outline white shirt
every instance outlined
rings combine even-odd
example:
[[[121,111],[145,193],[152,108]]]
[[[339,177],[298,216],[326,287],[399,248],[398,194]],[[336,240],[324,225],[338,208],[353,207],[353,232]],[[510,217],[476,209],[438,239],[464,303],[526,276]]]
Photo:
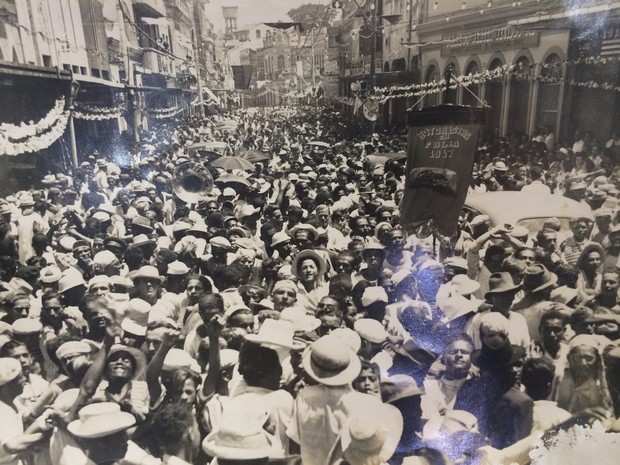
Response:
[[[526,319],[520,314],[509,310],[509,326],[508,337],[512,345],[518,345],[528,349],[530,345],[530,337]],[[468,322],[466,329],[466,333],[473,339],[475,350],[480,350],[482,346],[482,342],[480,336],[480,321],[482,317],[486,312],[478,313]]]
[[[5,465],[22,465],[23,462],[16,456],[5,451],[4,447],[7,442],[19,436],[23,435],[24,430],[21,416],[10,406],[5,403],[0,401],[0,418],[2,419],[0,422],[0,464]]]
[[[538,180],[533,181],[528,185],[524,186],[521,190],[522,192],[539,193],[551,194],[550,188]]]

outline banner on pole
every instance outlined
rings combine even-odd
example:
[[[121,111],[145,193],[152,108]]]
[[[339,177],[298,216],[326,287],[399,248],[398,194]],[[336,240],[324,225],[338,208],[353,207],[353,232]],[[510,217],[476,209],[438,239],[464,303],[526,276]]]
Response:
[[[408,152],[405,191],[401,206],[401,222],[404,228],[411,231],[432,220],[434,230],[445,236],[451,236],[456,233],[459,215],[464,203],[470,182],[480,129],[485,120],[486,109],[466,106],[442,105],[408,113],[409,121]]]
[[[362,100],[356,95],[355,97],[355,101],[354,105],[353,114],[356,115],[360,108],[363,104]]]

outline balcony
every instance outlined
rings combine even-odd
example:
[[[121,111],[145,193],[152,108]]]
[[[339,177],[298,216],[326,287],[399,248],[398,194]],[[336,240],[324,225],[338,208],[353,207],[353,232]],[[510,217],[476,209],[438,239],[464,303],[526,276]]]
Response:
[[[143,50],[142,61],[143,67],[153,73],[161,74],[171,76],[173,71],[172,60],[164,53],[153,48],[144,48]]]
[[[163,0],[134,0],[134,7],[136,16],[141,18],[144,17],[159,18],[165,16],[166,10]]]

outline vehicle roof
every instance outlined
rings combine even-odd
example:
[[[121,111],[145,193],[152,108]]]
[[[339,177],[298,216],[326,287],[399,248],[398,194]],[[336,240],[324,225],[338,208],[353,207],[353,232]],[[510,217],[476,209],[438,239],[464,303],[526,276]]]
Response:
[[[467,196],[465,205],[489,216],[492,224],[510,223],[515,224],[521,220],[531,218],[544,218],[555,217],[562,218],[585,217],[593,219],[591,208],[587,204],[578,202],[565,197],[556,195],[515,191],[501,191],[473,194]]]

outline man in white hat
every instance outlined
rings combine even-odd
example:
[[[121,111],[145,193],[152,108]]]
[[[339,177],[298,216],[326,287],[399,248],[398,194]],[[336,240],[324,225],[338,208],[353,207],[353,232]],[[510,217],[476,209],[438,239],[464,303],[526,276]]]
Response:
[[[161,461],[152,456],[142,449],[129,439],[127,430],[136,423],[135,417],[130,413],[121,411],[119,404],[112,402],[101,402],[87,405],[79,411],[79,417],[68,424],[67,429],[76,440],[75,444],[66,445],[59,460],[59,465],[74,465],[78,464],[91,465],[117,464],[161,465]]]
[[[25,264],[29,258],[36,254],[32,245],[32,239],[35,233],[41,233],[45,234],[49,230],[49,226],[43,219],[40,214],[34,210],[35,202],[31,194],[26,194],[19,198],[19,206],[21,210],[21,214],[17,220],[18,228],[17,233],[18,243],[19,259],[20,263]]]
[[[34,422],[25,431],[21,416],[12,402],[23,392],[25,379],[19,360],[1,357],[0,362],[0,413],[2,420],[0,424],[0,463],[10,465],[23,465],[20,454],[31,451],[33,446],[47,437],[50,428],[44,419]]]
[[[304,465],[321,465],[325,464],[336,446],[342,432],[347,426],[347,420],[354,414],[380,402],[375,396],[354,391],[351,384],[361,372],[361,363],[356,353],[335,335],[326,335],[312,343],[303,356],[302,365],[307,374],[318,384],[304,388],[295,399],[292,422],[287,432],[290,439],[299,445]]]

